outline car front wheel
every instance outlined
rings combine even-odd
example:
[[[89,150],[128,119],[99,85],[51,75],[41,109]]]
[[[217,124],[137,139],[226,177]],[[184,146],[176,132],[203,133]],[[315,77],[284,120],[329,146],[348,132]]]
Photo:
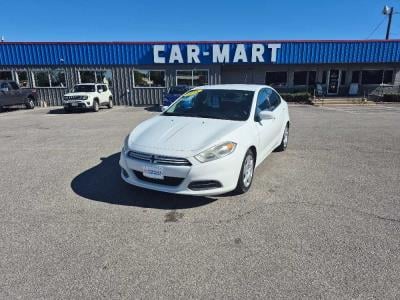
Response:
[[[285,151],[287,149],[289,137],[289,124],[286,124],[286,125],[281,142],[281,144],[277,147],[275,151],[280,152]]]
[[[246,153],[245,157],[243,161],[240,174],[238,180],[237,186],[235,190],[236,194],[242,194],[246,192],[250,189],[251,186],[254,173],[255,161],[255,156],[252,150],[250,148]]]
[[[113,108],[113,100],[110,98],[107,106],[109,109]]]
[[[29,98],[26,104],[25,105],[27,109],[33,109],[35,106],[33,99]]]
[[[93,107],[92,108],[93,112],[98,112],[99,110],[99,104],[97,100],[96,100],[94,101],[93,102]]]

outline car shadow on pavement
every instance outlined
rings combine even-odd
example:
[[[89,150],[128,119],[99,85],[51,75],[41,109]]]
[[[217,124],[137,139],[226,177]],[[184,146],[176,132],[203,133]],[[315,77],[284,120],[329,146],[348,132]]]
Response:
[[[147,208],[153,208],[169,210],[174,209],[185,209],[197,207],[209,204],[217,200],[217,199],[209,197],[199,197],[178,195],[170,194],[147,190],[129,185],[122,180],[120,174],[119,159],[120,153],[116,153],[108,157],[102,159],[101,163],[85,171],[74,178],[71,183],[71,187],[74,192],[80,196],[91,200],[119,205],[133,206]]]
[[[12,112],[15,111],[27,109],[23,106],[13,106],[11,107],[0,107],[0,113]]]
[[[67,114],[63,108],[55,108],[57,109],[52,109],[47,112],[47,114]],[[76,110],[71,112],[68,114],[79,113],[84,113],[87,111],[83,110]]]

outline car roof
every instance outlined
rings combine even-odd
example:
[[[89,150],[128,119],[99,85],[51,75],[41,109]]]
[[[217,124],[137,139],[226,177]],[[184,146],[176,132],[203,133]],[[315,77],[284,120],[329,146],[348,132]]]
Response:
[[[253,91],[257,91],[262,88],[271,88],[271,87],[266,85],[250,84],[220,84],[216,85],[208,85],[196,87],[195,89],[216,89],[235,90],[240,90]]]
[[[98,85],[100,84],[101,85],[106,85],[103,83],[81,83],[77,84],[74,85]]]

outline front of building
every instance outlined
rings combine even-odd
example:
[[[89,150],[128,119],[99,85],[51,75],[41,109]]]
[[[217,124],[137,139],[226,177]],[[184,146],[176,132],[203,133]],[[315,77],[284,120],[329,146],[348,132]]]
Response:
[[[36,88],[40,100],[50,105],[61,105],[63,95],[77,83],[91,83],[95,82],[108,83],[113,93],[116,105],[149,105],[160,104],[166,90],[171,86],[183,84],[193,86],[226,83],[268,84],[283,92],[313,91],[315,86],[319,84],[327,96],[347,96],[352,88],[351,94],[363,95],[381,86],[391,87],[400,85],[400,40],[370,40],[366,41],[255,41],[215,42],[153,42],[149,43],[123,42],[31,42],[6,42],[0,43],[0,79],[16,80],[22,87]]]

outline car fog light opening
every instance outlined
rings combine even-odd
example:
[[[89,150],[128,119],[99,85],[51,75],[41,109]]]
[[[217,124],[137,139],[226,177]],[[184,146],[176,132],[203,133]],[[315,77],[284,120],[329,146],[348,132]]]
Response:
[[[237,144],[233,142],[227,142],[213,147],[202,152],[195,156],[196,159],[202,163],[218,159],[226,156],[234,152],[235,149]]]
[[[121,168],[122,173],[125,178],[129,178],[129,175],[127,171],[123,168]]]

